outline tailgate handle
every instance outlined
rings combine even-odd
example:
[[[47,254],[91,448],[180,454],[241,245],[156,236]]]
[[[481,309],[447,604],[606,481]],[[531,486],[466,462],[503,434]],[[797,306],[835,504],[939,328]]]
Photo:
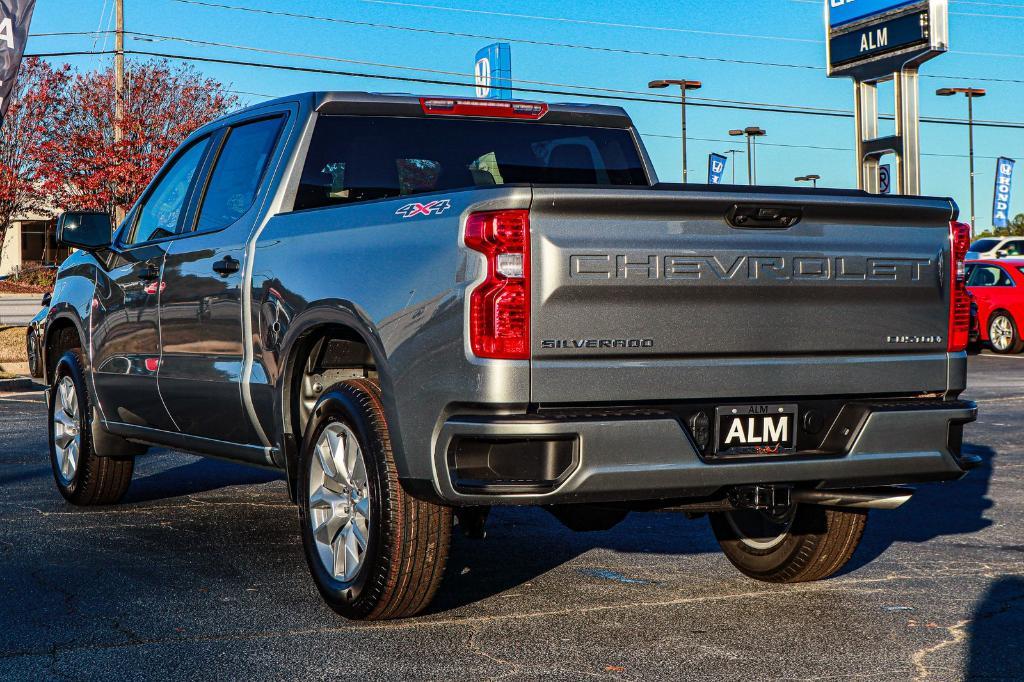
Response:
[[[797,207],[754,205],[734,205],[727,214],[727,220],[733,227],[755,229],[759,228],[774,229],[786,229],[798,223],[802,217],[802,209]]]

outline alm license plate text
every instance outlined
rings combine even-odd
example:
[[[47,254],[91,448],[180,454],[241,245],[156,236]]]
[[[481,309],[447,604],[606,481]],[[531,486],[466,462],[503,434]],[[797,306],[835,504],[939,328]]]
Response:
[[[771,455],[790,454],[795,452],[796,440],[795,429],[796,425],[797,409],[795,405],[761,405],[724,406],[716,408],[716,451],[718,455]]]

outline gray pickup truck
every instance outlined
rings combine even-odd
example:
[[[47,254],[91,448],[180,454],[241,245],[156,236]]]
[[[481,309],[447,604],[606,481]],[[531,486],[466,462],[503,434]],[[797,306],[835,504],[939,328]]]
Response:
[[[240,111],[199,129],[174,153],[114,233],[106,214],[68,212],[59,219],[59,237],[77,252],[61,266],[42,339],[53,475],[64,498],[79,505],[115,503],[129,487],[134,459],[150,446],[170,447],[282,470],[298,510],[306,559],[317,586],[330,607],[349,618],[393,618],[417,614],[428,606],[441,581],[454,525],[479,537],[492,505],[542,505],[573,530],[607,530],[631,511],[674,510],[695,518],[706,514],[725,554],[740,571],[761,581],[792,582],[826,578],[852,558],[871,508],[895,508],[913,493],[900,484],[957,479],[980,460],[961,449],[963,425],[976,419],[976,405],[963,401],[970,302],[963,282],[968,233],[949,198],[872,196],[856,191],[660,184],[630,119],[616,107],[329,92],[282,98]]]

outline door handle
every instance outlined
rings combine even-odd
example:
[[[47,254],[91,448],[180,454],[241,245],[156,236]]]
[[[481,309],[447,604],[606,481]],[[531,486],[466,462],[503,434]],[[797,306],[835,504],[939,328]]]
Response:
[[[134,268],[133,273],[134,276],[143,281],[151,281],[157,279],[159,276],[159,268],[149,263],[141,263]]]
[[[231,274],[238,272],[240,268],[240,262],[229,255],[214,263],[212,269],[223,277],[226,277]]]

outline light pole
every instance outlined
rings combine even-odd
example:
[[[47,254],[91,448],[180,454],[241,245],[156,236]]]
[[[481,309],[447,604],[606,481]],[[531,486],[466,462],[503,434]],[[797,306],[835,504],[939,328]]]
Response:
[[[813,183],[813,187],[817,189],[817,182],[822,176],[815,174],[809,174],[807,175],[797,177],[793,179],[797,182],[805,182],[809,181]]]
[[[756,142],[755,138],[766,135],[766,131],[760,127],[754,126],[750,126],[744,129],[734,129],[729,131],[730,136],[745,136],[747,144],[748,176],[748,184],[752,185],[756,184]]]
[[[935,91],[937,96],[952,96],[963,93],[967,99],[968,107],[969,164],[970,176],[970,211],[971,235],[973,239],[975,228],[975,180],[973,126],[973,99],[986,96],[986,90],[977,88],[965,87],[958,87],[954,88],[942,88]]]
[[[654,89],[661,89],[666,88],[672,85],[676,85],[680,87],[681,105],[682,147],[682,177],[683,183],[688,183],[687,172],[687,134],[686,111],[686,94],[688,90],[696,90],[701,88],[703,84],[699,81],[687,80],[666,79],[650,81],[648,87]]]
[[[723,154],[732,156],[731,160],[732,174],[732,178],[731,183],[735,186],[735,176],[736,162],[735,155],[742,152],[739,150],[731,149],[723,152]]]

